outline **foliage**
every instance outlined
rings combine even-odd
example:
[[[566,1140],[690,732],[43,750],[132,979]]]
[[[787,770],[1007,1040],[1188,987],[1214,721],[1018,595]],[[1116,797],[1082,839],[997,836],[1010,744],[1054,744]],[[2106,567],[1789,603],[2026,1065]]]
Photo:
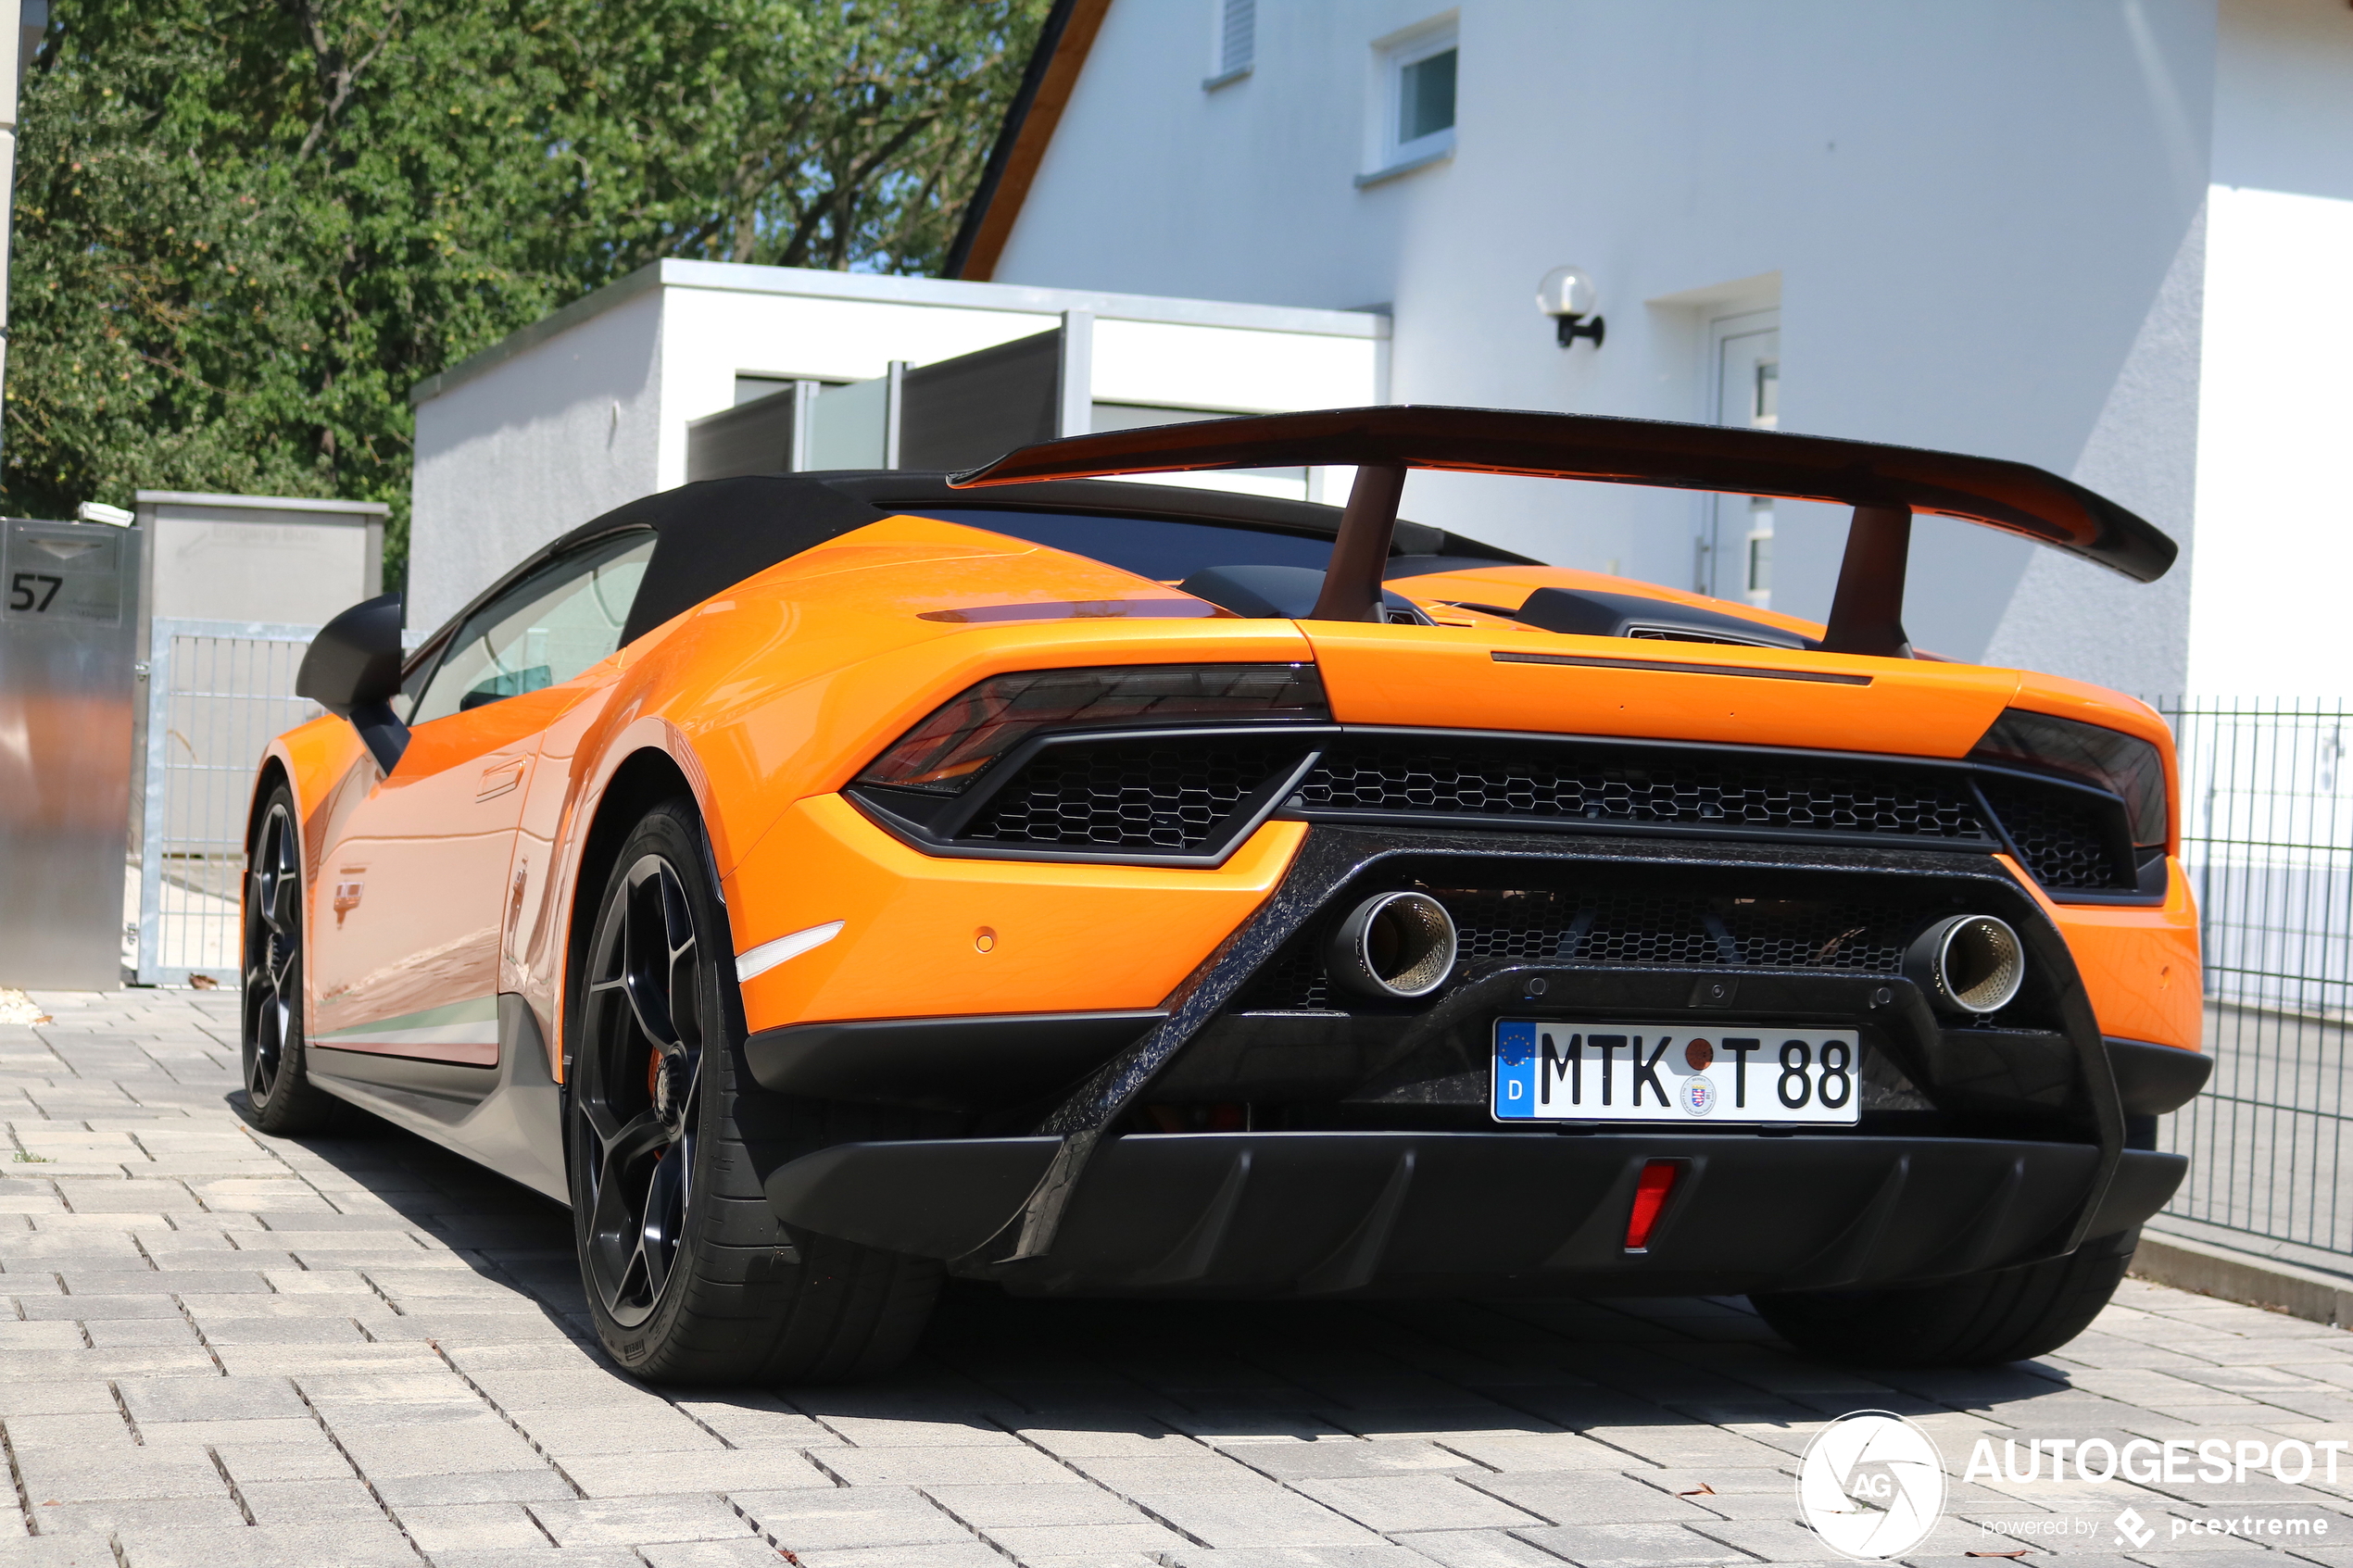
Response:
[[[1049,0],[86,0],[61,6],[22,97],[1,504],[15,515],[65,516],[82,499],[129,505],[135,487],[321,495],[392,501],[391,568],[405,552],[412,384],[582,295],[663,257],[922,273],[939,264],[1025,63]]]

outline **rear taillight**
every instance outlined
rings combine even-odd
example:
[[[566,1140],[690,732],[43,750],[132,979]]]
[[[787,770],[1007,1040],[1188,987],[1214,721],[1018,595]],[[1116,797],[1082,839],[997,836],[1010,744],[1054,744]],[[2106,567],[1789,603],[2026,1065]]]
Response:
[[[1324,721],[1329,710],[1314,664],[1137,665],[1017,672],[989,677],[959,695],[904,734],[859,775],[858,783],[944,795],[959,794],[991,763],[1039,732],[1154,727],[1171,723],[1227,723],[1267,720]]]
[[[2002,713],[1969,754],[1970,759],[2062,776],[2112,792],[2123,799],[2135,848],[2161,847],[2168,839],[2168,807],[2163,758],[2158,746],[2139,737],[2083,722],[2013,709]]]
[[[1637,1253],[1645,1250],[1683,1166],[1680,1160],[1650,1160],[1645,1163],[1640,1173],[1626,1233],[1625,1250]]]

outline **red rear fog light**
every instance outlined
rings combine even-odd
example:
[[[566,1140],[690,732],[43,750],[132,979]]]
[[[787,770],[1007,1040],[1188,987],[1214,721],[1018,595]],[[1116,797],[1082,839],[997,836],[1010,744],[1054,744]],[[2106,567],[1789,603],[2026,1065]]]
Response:
[[[1629,1252],[1643,1252],[1682,1168],[1680,1161],[1660,1160],[1646,1161],[1640,1174],[1626,1232],[1625,1249]]]

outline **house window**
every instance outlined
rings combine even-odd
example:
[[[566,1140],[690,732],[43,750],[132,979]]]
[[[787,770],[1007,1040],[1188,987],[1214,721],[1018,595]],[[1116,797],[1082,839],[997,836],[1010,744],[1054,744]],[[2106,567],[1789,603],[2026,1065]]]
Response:
[[[1401,151],[1453,130],[1455,114],[1457,49],[1451,44],[1443,49],[1403,63],[1399,69],[1399,143]]]
[[[1205,89],[1219,87],[1251,73],[1254,61],[1256,0],[1215,0],[1212,74],[1202,82]]]
[[[1441,25],[1421,27],[1377,44],[1376,104],[1378,121],[1373,142],[1372,173],[1359,182],[1368,182],[1453,152],[1455,124],[1458,51],[1456,29],[1451,20]]]
[[[1219,69],[1221,74],[1233,74],[1250,69],[1254,61],[1255,0],[1223,0]]]

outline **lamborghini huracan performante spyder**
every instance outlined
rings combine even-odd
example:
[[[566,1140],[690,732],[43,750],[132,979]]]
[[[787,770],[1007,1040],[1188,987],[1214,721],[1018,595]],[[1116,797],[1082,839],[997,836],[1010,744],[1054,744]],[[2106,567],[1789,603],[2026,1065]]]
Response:
[[[809,1380],[868,1374],[908,1352],[949,1275],[1026,1295],[1748,1294],[1771,1326],[1810,1354],[1869,1362],[1982,1363],[2041,1353],[2075,1335],[2108,1298],[2183,1161],[2156,1149],[2156,1121],[2201,1087],[2199,951],[2177,844],[2173,748],[2155,711],[2077,682],[1918,655],[1900,623],[1913,513],[1958,516],[2148,581],[2174,558],[2165,535],[2102,496],[2026,465],[1782,433],[1543,414],[1390,406],[1101,433],[1024,448],[973,472],[783,474],[694,483],[626,505],[547,546],[404,658],[396,599],[346,610],[310,646],[299,688],[329,711],[272,743],[255,781],[244,903],[244,1060],[250,1115],[289,1133],[348,1100],[571,1205],[587,1300],[610,1355],[658,1380]],[[1408,469],[1472,470],[1843,503],[1855,508],[1827,623],[1537,561],[1396,516]],[[1139,483],[1122,474],[1353,466],[1345,508]]]

